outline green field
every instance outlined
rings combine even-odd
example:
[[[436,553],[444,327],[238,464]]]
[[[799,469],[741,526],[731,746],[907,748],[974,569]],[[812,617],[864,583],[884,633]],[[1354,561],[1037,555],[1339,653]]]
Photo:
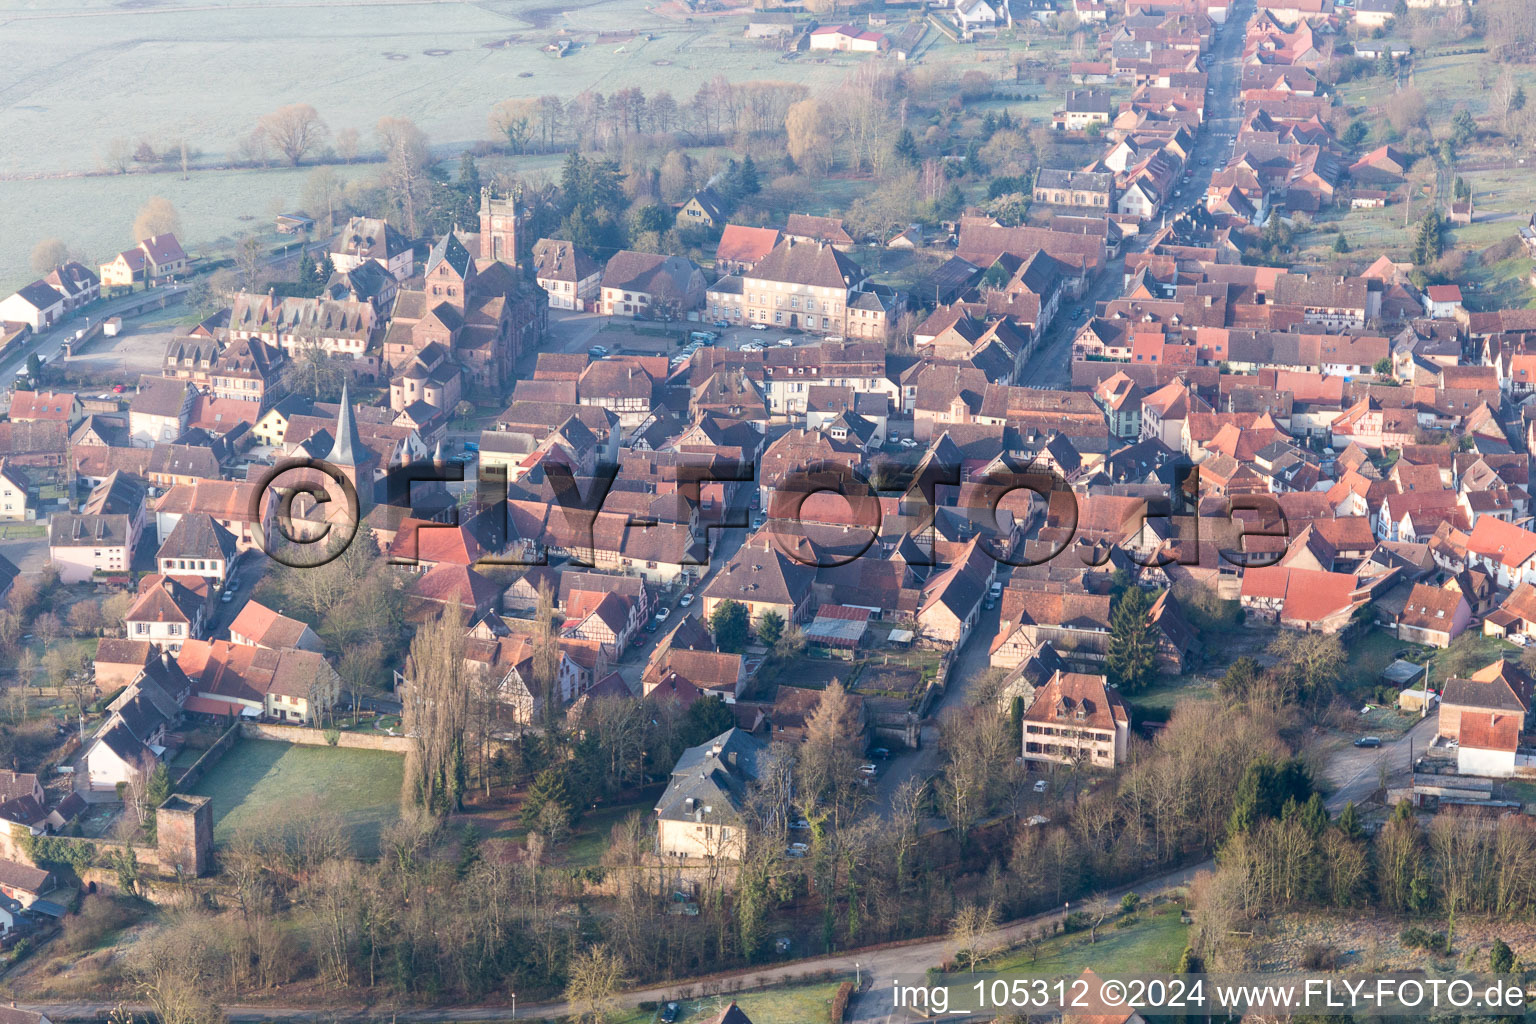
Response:
[[[710,1019],[728,1005],[732,998],[755,1024],[809,1024],[826,1020],[829,1006],[841,982],[828,982],[818,984],[795,986],[741,994],[734,997],[710,997],[681,1003],[678,1022],[688,1024]],[[659,1011],[633,1011],[623,1015],[609,1018],[611,1024],[651,1024],[658,1019]]]
[[[389,752],[288,744],[274,741],[240,740],[191,792],[213,797],[215,842],[226,843],[243,825],[282,820],[283,811],[319,812],[337,818],[347,830],[356,853],[367,858],[377,854],[381,830],[398,818],[403,774],[403,757]]]
[[[959,971],[944,976],[941,982],[950,990],[949,1008],[976,1006],[975,986],[979,981],[991,987],[991,981],[1030,978],[1074,977],[1089,967],[1102,977],[1127,977],[1171,972],[1188,941],[1190,926],[1181,922],[1181,905],[1170,903],[1143,909],[1122,928],[1113,921],[1097,927],[1097,942],[1091,942],[1087,929],[1044,940],[1033,952],[1026,947],[1001,954],[972,973]]]

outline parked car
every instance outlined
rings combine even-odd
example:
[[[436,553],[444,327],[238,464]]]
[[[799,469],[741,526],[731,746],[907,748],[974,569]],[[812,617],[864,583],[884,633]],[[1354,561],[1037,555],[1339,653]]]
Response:
[[[877,774],[878,768],[874,763],[866,763],[859,766],[858,771],[867,776],[873,776]]]
[[[912,438],[902,438],[899,442],[900,447],[907,449],[912,449],[918,446],[918,442]]]
[[[654,633],[658,631],[660,624],[656,618],[653,618],[646,623],[647,624],[643,627],[646,633]]]
[[[693,603],[694,599],[694,595],[691,593],[684,593],[679,601],[679,607],[687,607]]]
[[[792,843],[786,849],[785,856],[792,858],[803,858],[808,852],[809,848],[807,844],[801,843]]]
[[[656,612],[656,620],[658,623],[666,621],[670,615],[670,608],[662,607]]]
[[[767,330],[767,325],[763,323],[755,323],[750,325],[750,329],[756,331],[763,331]]]
[[[1048,787],[1048,781],[1045,779],[1039,779],[1034,785],[1034,792],[1039,793],[1045,793]]]
[[[878,759],[884,759],[890,757],[890,751],[888,748],[881,747],[871,750],[870,753],[871,757]]]
[[[721,319],[713,321],[713,326],[720,328],[726,328],[730,327],[730,321]]]
[[[1000,581],[994,581],[989,588],[989,594],[994,598],[999,598],[1003,590],[1003,583]]]
[[[795,343],[792,338],[780,338],[776,344],[780,347],[793,347]]]
[[[1354,746],[1358,748],[1378,748],[1382,745],[1382,741],[1379,737],[1373,736],[1363,736],[1354,741]]]
[[[789,830],[802,831],[810,830],[809,822],[803,818],[798,818],[791,821],[788,826]]]
[[[664,1024],[673,1024],[678,1019],[679,1011],[679,1004],[675,1002],[669,1002],[662,1008],[659,1019]]]
[[[631,647],[640,648],[644,646],[646,642],[645,637],[641,634],[636,634],[631,641]]]
[[[221,603],[231,603],[235,595],[231,592],[226,591],[220,598]]]
[[[601,358],[607,355],[608,351],[605,346],[599,345],[595,345],[588,348],[588,355],[595,358]]]

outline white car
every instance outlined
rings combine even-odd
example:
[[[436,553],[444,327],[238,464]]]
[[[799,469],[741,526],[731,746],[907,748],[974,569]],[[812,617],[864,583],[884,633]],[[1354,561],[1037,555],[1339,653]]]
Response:
[[[872,763],[866,763],[859,766],[858,771],[862,774],[868,776],[873,776],[877,774],[878,770],[877,766]]]
[[[1034,792],[1039,793],[1045,793],[1048,787],[1048,782],[1044,779],[1039,779],[1034,785]]]
[[[694,599],[694,595],[691,593],[686,593],[679,599],[679,607],[687,607],[693,603]]]
[[[763,331],[767,330],[767,325],[762,323],[754,323],[750,325],[750,329],[756,331]]]
[[[776,344],[780,347],[793,347],[795,343],[792,338],[780,338]]]
[[[910,449],[918,447],[918,442],[912,438],[903,438],[898,442],[901,448]]]
[[[658,622],[663,622],[667,620],[670,615],[670,608],[662,607],[657,612],[655,617]]]

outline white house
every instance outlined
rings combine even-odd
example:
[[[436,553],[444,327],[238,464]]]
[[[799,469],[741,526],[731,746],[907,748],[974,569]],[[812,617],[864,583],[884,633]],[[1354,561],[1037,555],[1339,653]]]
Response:
[[[0,322],[8,321],[26,323],[36,331],[46,330],[55,325],[65,314],[66,297],[42,280],[36,280],[0,302]]]

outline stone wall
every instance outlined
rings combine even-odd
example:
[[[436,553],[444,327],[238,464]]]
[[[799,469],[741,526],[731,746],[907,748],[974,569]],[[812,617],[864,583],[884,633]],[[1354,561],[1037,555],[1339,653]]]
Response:
[[[239,723],[240,734],[246,739],[269,740],[315,746],[330,746],[325,730],[305,727],[253,722]],[[390,736],[376,731],[357,732],[339,731],[335,747],[378,750],[404,754],[410,747],[410,740],[402,736]]]
[[[232,724],[196,762],[174,781],[174,788],[180,792],[196,785],[210,769],[214,767],[239,737],[240,733],[239,722]]]

